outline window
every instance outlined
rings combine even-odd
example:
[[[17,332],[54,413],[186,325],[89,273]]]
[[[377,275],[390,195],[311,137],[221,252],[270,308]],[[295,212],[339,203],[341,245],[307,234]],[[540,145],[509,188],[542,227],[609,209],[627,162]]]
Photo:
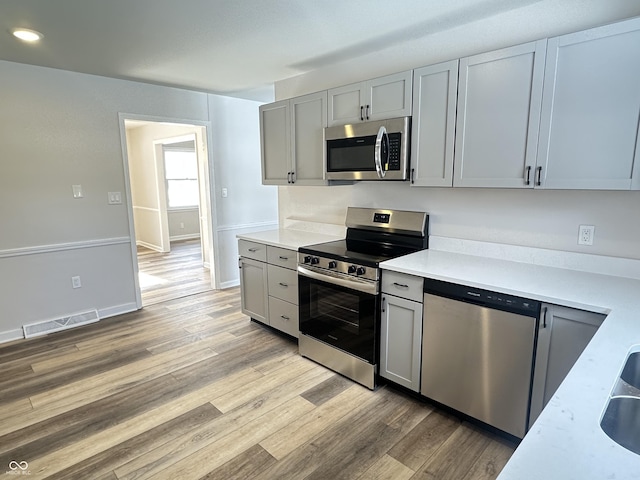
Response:
[[[164,160],[167,194],[168,208],[176,208],[197,207],[199,203],[198,179],[197,175],[198,171],[197,160],[195,149],[178,149],[164,147]]]

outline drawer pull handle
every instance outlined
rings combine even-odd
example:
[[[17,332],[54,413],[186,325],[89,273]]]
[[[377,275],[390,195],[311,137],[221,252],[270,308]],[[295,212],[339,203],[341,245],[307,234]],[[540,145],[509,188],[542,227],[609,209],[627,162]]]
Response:
[[[395,282],[392,284],[400,288],[409,288],[409,286],[405,284],[400,284],[396,282]]]
[[[249,248],[248,251],[254,253],[258,251],[260,249],[258,248]]]
[[[290,317],[283,315],[281,315],[281,318],[288,321],[289,319],[290,321]]]
[[[289,258],[284,256],[279,256],[279,259],[287,261]]]
[[[285,283],[281,282],[279,282],[279,285],[283,287],[288,287],[289,285]]]

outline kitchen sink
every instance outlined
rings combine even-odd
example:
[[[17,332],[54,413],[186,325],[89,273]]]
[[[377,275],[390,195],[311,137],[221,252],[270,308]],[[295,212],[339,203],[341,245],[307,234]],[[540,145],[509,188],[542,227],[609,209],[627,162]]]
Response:
[[[640,455],[640,397],[612,397],[609,401],[607,408],[601,421],[601,428],[610,438],[623,447],[635,453]]]
[[[640,389],[640,352],[636,352],[629,355],[626,362],[620,377],[623,380],[628,384],[636,388],[636,389]]]
[[[640,351],[635,347],[628,355],[619,378],[614,387],[600,424],[603,431],[614,441],[628,450],[640,455]]]

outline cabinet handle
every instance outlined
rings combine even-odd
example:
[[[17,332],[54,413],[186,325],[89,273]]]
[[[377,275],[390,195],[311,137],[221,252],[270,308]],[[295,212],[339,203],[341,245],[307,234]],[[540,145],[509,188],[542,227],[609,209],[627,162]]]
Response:
[[[290,317],[283,315],[281,315],[281,318],[288,321],[289,319],[290,321]]]
[[[383,312],[385,312],[385,305],[386,297],[382,297],[381,310]]]
[[[525,185],[530,185],[530,180],[531,166],[526,166],[525,171],[526,169],[526,178]]]
[[[288,260],[288,257],[283,256],[279,256],[279,259],[287,261],[285,260]]]
[[[249,248],[248,251],[254,253],[258,251],[260,249],[258,248]]]
[[[283,287],[288,287],[288,284],[281,282],[279,282],[279,285]]]
[[[414,176],[415,172],[415,170],[413,167],[411,170],[411,184],[414,184],[415,180]]]
[[[293,171],[289,173],[291,173],[291,182],[289,183],[294,184],[295,182],[295,172]]]
[[[287,183],[289,184],[291,183],[290,178],[291,172],[287,172]]]
[[[395,282],[392,284],[400,288],[409,288],[409,286],[405,284],[400,284],[396,282]]]
[[[547,307],[544,307],[543,310],[543,328],[547,328],[547,324],[546,320],[547,316]]]
[[[361,121],[364,121],[364,117],[363,113],[364,107],[362,106],[360,106],[360,117]]]
[[[370,105],[366,105],[366,119],[369,120],[369,113]]]
[[[536,186],[540,186],[541,184],[541,178],[542,166],[539,166],[536,168],[537,174]]]

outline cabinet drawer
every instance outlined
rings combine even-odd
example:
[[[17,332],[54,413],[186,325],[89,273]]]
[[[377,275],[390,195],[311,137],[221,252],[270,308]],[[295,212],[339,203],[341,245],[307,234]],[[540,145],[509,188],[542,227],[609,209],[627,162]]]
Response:
[[[298,306],[274,297],[269,297],[269,311],[270,317],[269,322],[271,326],[288,334],[297,338],[299,337],[299,327]]]
[[[238,251],[240,256],[254,259],[256,260],[265,262],[267,257],[266,252],[266,245],[260,243],[239,239],[238,244]]]
[[[423,286],[424,282],[423,278],[411,275],[384,270],[383,269],[382,278],[382,291],[385,293],[422,303],[423,299]]]
[[[272,265],[268,265],[268,288],[269,296],[273,296],[281,299],[296,305],[298,304],[298,279],[296,271]]]
[[[272,246],[267,246],[267,263],[283,267],[294,270],[296,270],[297,266],[297,252],[293,250],[286,249]]]

